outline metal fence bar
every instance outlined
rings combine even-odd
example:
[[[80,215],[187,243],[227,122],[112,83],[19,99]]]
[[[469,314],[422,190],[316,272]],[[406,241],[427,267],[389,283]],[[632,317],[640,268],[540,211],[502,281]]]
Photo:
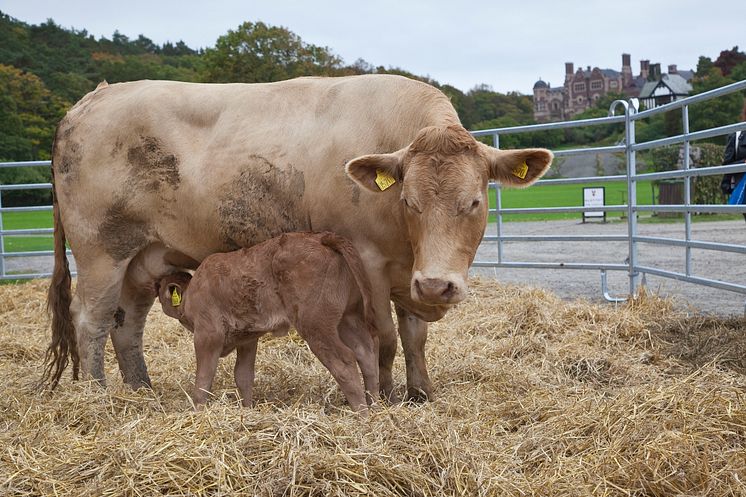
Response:
[[[725,135],[733,133],[737,131],[746,129],[746,123],[738,123],[695,132],[692,132],[640,143],[634,145],[633,150],[638,151],[681,143],[687,139],[693,141]]]
[[[686,274],[670,271],[663,270],[656,268],[645,266],[638,266],[637,270],[647,274],[660,276],[687,282],[730,291],[746,294],[746,286],[727,282],[700,277],[692,276],[687,276]]]
[[[0,224],[0,235],[13,236],[26,235],[49,234],[53,234],[54,230],[53,228],[42,228],[26,229],[4,230],[2,228],[2,224]]]
[[[536,182],[532,187],[540,186],[544,186],[556,184],[581,184],[599,182],[626,182],[628,176],[624,175],[613,175],[611,176],[597,176],[577,178],[546,179],[543,179]],[[744,170],[746,170],[746,166],[744,166]]]
[[[495,198],[496,206],[494,210],[496,214],[496,231],[497,239],[498,263],[502,263],[504,254],[504,247],[502,237],[503,224],[502,203],[502,191],[500,186],[497,181],[493,182],[493,187],[495,191]],[[500,145],[499,140],[499,134],[495,133],[492,135],[493,141],[493,146],[498,150]],[[488,212],[492,212],[489,208]]]
[[[627,204],[619,204],[617,205],[594,206],[586,207],[556,207],[534,208],[504,208],[499,210],[504,214],[524,214],[547,213],[580,213],[590,211],[625,211],[629,208]],[[496,213],[497,209],[490,209],[490,213]]]
[[[472,263],[472,267],[511,268],[555,269],[597,270],[610,270],[627,271],[630,267],[626,264],[584,263],[544,262],[507,262],[499,263],[480,261],[476,261]]]
[[[562,242],[566,241],[571,242],[588,242],[611,241],[626,242],[628,239],[626,235],[502,235],[501,240],[508,242],[525,242],[529,241],[548,242]],[[492,236],[484,236],[483,241],[497,241],[496,237]]]
[[[625,116],[612,116],[608,117],[604,117],[578,120],[547,123],[540,124],[490,129],[474,131],[470,132],[474,137],[492,136],[496,133],[503,135],[535,132],[540,131],[598,125],[621,123],[625,122]]]
[[[4,185],[0,185],[0,191],[21,190],[28,190],[49,189],[53,188],[51,183],[39,183],[37,184],[20,184]]]
[[[51,160],[44,160],[42,161],[26,161],[6,162],[0,163],[0,169],[5,168],[30,167],[45,166],[51,166]]]
[[[1,207],[0,212],[25,212],[46,211],[51,211],[53,206],[30,206],[28,207]]]
[[[672,238],[660,237],[636,236],[635,240],[640,243],[645,243],[684,247],[689,248],[739,253],[746,254],[746,246],[732,244],[728,244],[716,242],[708,242],[693,240],[684,240]]]
[[[2,209],[2,191],[0,191],[0,279],[5,278],[5,245],[4,238],[5,232],[3,224],[3,218],[1,213]]]
[[[675,204],[671,205],[663,204],[665,205],[658,204],[660,205],[650,205],[638,206],[633,209],[637,212],[676,212],[683,213],[687,212],[708,213],[731,213],[733,214],[746,212],[746,205],[732,205],[710,204],[678,205]]]
[[[717,166],[712,166],[697,168],[686,170],[679,170],[650,173],[643,173],[637,175],[638,180],[648,180],[671,179],[689,177],[694,177],[716,175],[728,173],[742,172],[746,172],[746,163]]]

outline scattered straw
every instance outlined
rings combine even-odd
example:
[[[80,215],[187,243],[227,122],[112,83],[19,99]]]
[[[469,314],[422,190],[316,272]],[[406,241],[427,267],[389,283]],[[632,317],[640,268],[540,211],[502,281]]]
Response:
[[[45,281],[0,288],[0,495],[312,495],[316,496],[459,495],[530,495],[561,496],[588,495],[746,495],[746,406],[743,399],[746,322],[742,319],[720,319],[680,314],[666,301],[649,295],[630,305],[615,306],[563,301],[544,291],[474,279],[471,298],[431,328],[426,352],[438,400],[424,405],[403,405],[377,408],[366,421],[349,412],[333,380],[297,337],[263,340],[258,353],[255,409],[238,408],[232,378],[232,359],[220,361],[214,401],[203,412],[192,413],[188,396],[195,373],[191,337],[176,322],[153,310],[145,334],[145,350],[155,390],[133,392],[122,385],[111,349],[107,356],[108,390],[69,379],[69,372],[53,395],[34,391],[49,333],[44,308]],[[394,368],[400,394],[405,389],[401,353]]]

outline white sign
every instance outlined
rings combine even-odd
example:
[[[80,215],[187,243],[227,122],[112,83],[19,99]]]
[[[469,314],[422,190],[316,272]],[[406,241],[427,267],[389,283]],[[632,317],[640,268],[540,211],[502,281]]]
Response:
[[[605,187],[583,187],[583,203],[584,207],[597,207],[606,205],[604,197],[605,191]],[[583,213],[584,219],[598,217],[605,218],[605,211],[587,211]]]

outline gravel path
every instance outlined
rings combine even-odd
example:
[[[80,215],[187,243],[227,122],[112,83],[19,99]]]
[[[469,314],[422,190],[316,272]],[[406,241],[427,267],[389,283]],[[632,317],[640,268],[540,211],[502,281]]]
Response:
[[[506,242],[504,246],[505,261],[556,262],[587,262],[624,263],[627,256],[627,242]],[[592,270],[528,269],[497,269],[473,268],[472,274],[494,277],[500,281],[518,283],[547,288],[563,298],[583,298],[603,302],[600,283],[600,272]],[[649,275],[647,279],[648,288],[661,294],[672,297],[682,306],[690,305],[702,311],[726,315],[743,313],[746,295]],[[504,224],[504,235],[577,235],[626,234],[627,223],[581,223],[577,221],[547,221],[543,222],[513,222]],[[693,275],[742,284],[746,282],[746,255],[693,249]],[[693,238],[699,240],[746,245],[746,225],[743,221],[693,222]],[[646,244],[639,244],[639,264],[684,273],[685,253],[684,248]],[[52,257],[27,257],[6,259],[6,272],[47,272],[52,270]],[[640,235],[684,238],[684,223],[666,224],[638,224]],[[628,290],[628,279],[625,271],[611,271],[608,275],[610,292],[614,295],[625,295]],[[495,261],[497,257],[497,243],[482,243],[477,255],[478,261]],[[486,233],[495,234],[495,226],[490,224]]]
[[[504,261],[624,263],[628,253],[627,242],[504,242]],[[526,284],[550,289],[562,298],[583,298],[603,302],[599,271],[560,269],[496,269],[474,268],[471,273],[495,277],[500,281]],[[743,313],[746,295],[655,276],[646,276],[648,289],[663,295],[672,297],[680,306],[691,306],[704,312],[725,315]],[[514,222],[504,224],[503,235],[626,235],[627,223],[582,223],[578,221],[549,221],[545,222]],[[695,276],[741,284],[746,283],[746,257],[742,254],[692,249],[692,272]],[[746,245],[746,223],[740,221],[697,222],[692,224],[692,236],[694,240]],[[638,247],[638,262],[642,265],[685,273],[685,248],[640,243]],[[684,223],[666,224],[637,224],[640,236],[654,236],[684,239]],[[628,293],[628,280],[626,271],[609,271],[608,282],[611,295],[622,295]],[[476,261],[493,261],[497,259],[497,243],[483,243],[478,252]],[[492,224],[488,229],[488,234],[497,234]]]

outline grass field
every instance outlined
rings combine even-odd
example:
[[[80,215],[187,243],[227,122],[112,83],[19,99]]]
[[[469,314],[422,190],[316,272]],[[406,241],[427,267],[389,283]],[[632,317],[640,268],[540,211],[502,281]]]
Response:
[[[3,229],[8,230],[24,229],[47,228],[53,227],[52,211],[35,211],[33,212],[12,212],[2,214],[2,221]],[[4,236],[4,246],[5,252],[37,251],[46,250],[51,250],[53,247],[53,239],[51,235],[31,235],[27,236]]]
[[[552,184],[544,186],[536,186],[524,190],[502,189],[502,208],[564,207],[582,206],[582,193],[584,187],[605,187],[605,199],[607,205],[625,204],[627,197],[627,185],[623,182],[593,182],[595,183],[572,184]],[[536,214],[508,214],[503,217],[504,221],[527,221],[569,219],[582,219],[582,213],[538,213]],[[652,204],[653,195],[650,181],[637,183],[637,198],[639,204]],[[608,212],[606,218],[620,218],[623,212]],[[490,189],[490,207],[494,208],[495,204],[494,191]],[[494,221],[495,216],[490,216],[490,221]]]

